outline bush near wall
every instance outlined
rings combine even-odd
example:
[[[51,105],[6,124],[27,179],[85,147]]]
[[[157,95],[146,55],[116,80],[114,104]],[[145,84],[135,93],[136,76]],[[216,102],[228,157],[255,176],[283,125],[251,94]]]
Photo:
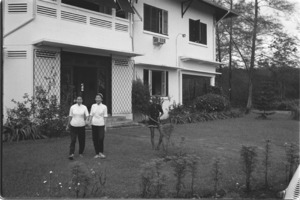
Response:
[[[216,94],[208,93],[210,94],[203,95],[199,97],[197,97],[194,103],[196,110],[202,112],[209,112],[207,113],[214,112],[218,112],[228,110],[230,106],[230,104],[226,97]]]
[[[216,94],[207,94],[202,96],[198,97],[192,105],[184,105],[174,104],[170,107],[169,116],[170,121],[175,124],[179,124],[192,123],[208,121],[221,119],[225,119],[239,117],[242,115],[240,111],[234,111],[229,109],[230,107],[229,101],[223,96]]]
[[[150,98],[150,93],[149,86],[144,84],[141,79],[137,79],[132,82],[132,107],[133,113],[144,114],[142,115],[147,115],[148,111],[149,104]]]

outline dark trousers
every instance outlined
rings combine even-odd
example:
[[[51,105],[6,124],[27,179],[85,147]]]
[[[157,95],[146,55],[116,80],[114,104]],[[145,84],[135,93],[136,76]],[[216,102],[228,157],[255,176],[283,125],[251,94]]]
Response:
[[[79,148],[79,154],[82,154],[84,150],[85,146],[85,126],[81,127],[76,127],[70,126],[71,128],[70,134],[71,136],[71,141],[69,155],[74,154],[75,150],[76,139],[78,136]]]
[[[104,128],[106,126],[92,126],[92,130],[93,140],[95,151],[96,154],[103,153],[104,147],[104,137],[105,133]]]

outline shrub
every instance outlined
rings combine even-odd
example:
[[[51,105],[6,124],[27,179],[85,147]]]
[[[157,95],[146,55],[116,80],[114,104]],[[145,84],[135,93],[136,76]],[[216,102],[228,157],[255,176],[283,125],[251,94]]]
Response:
[[[252,175],[256,167],[257,163],[257,158],[256,147],[252,146],[242,146],[241,152],[242,169],[245,175],[246,188],[246,192],[249,193],[251,190],[251,183]]]
[[[133,113],[142,113],[143,115],[147,115],[148,111],[149,104],[150,98],[149,86],[144,84],[143,83],[141,79],[137,79],[132,82],[132,107]]]
[[[42,88],[43,87],[37,86],[35,93],[35,97],[29,97],[28,93],[23,95],[23,102],[18,102],[12,99],[12,102],[16,104],[16,107],[8,110],[7,113],[7,119],[3,136],[2,135],[3,141],[16,141],[30,139],[37,139],[56,136],[61,136],[66,134],[65,128],[67,116],[67,107],[59,104],[57,99],[55,95],[49,97],[49,92]]]
[[[154,159],[147,163],[142,166],[141,178],[141,182],[140,186],[141,190],[141,197],[144,198],[162,198],[164,195],[165,186],[166,186],[167,177],[161,170],[164,165],[165,164],[164,159],[160,158],[161,159]]]
[[[59,105],[58,101],[55,95],[53,95],[49,97],[48,92],[41,87],[37,87],[36,90],[36,94],[35,98],[37,106],[36,111],[37,109],[37,114],[36,118],[38,121],[40,132],[44,135],[49,136],[47,137],[59,136],[63,135],[66,133],[65,128],[67,118],[66,111],[67,108]]]
[[[37,106],[33,98],[30,98],[28,94],[25,93],[23,97],[24,101],[23,102],[19,102],[12,99],[12,102],[16,104],[16,107],[11,109],[7,110],[7,119],[4,128],[2,136],[3,141],[15,141],[31,139],[36,139],[45,138],[45,136],[40,133],[38,127],[38,123],[35,119],[34,116],[37,109]]]
[[[223,95],[223,92],[221,87],[215,86],[208,86],[207,91],[209,93],[214,94]]]
[[[194,103],[195,107],[198,110],[196,111],[213,112],[224,111],[228,109],[229,107],[229,101],[223,96],[215,94],[207,94],[196,98],[196,99]]]

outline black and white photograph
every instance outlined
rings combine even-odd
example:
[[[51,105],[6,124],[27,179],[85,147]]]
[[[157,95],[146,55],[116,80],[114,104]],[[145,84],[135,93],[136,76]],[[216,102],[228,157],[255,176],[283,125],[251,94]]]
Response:
[[[1,136],[0,199],[209,199],[267,199],[300,200],[299,120],[300,112],[300,0],[0,0],[1,52],[0,88],[1,98]]]

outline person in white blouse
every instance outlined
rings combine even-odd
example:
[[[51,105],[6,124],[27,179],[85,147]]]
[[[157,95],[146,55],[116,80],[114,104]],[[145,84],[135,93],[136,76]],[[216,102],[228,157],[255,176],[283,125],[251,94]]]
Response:
[[[76,142],[76,138],[78,137],[79,147],[79,155],[81,158],[84,151],[85,145],[85,127],[89,114],[86,106],[82,104],[83,101],[81,96],[78,96],[76,100],[77,102],[76,104],[72,105],[70,109],[68,122],[67,126],[67,130],[71,129],[70,130],[71,142],[69,152],[69,159],[72,160],[74,159],[75,146]]]
[[[107,157],[103,154],[104,150],[104,138],[106,130],[106,118],[108,117],[107,110],[107,106],[103,104],[102,103],[103,95],[100,93],[98,93],[95,99],[96,103],[92,105],[89,120],[89,124],[92,125],[92,132],[93,140],[95,151],[96,154],[94,158],[104,158]]]

